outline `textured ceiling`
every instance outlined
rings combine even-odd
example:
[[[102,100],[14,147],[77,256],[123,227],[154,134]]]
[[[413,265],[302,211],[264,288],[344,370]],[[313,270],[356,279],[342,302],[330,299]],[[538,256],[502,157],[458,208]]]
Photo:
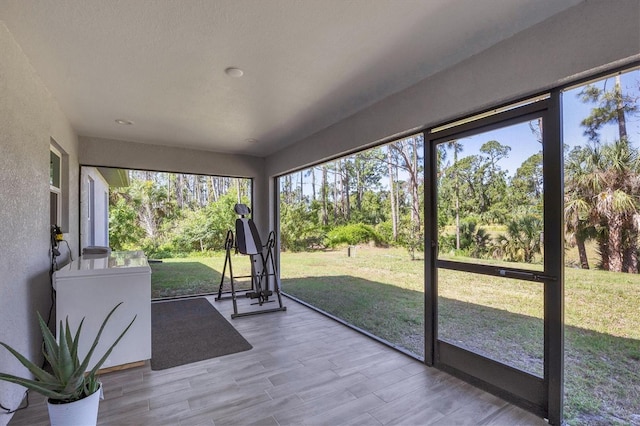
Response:
[[[263,156],[272,153],[468,57],[581,1],[569,0],[0,0],[0,18],[15,38],[79,135],[100,137]],[[241,78],[231,78],[223,71],[231,65],[245,70]],[[116,118],[134,121],[129,127],[116,124]]]

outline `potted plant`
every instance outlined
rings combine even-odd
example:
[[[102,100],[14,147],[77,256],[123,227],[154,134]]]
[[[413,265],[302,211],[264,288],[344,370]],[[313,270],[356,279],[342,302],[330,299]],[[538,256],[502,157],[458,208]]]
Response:
[[[108,349],[100,360],[89,370],[89,363],[92,355],[98,343],[103,330],[112,314],[123,302],[114,307],[105,318],[84,360],[80,360],[78,356],[78,345],[84,317],[73,335],[70,329],[68,316],[64,328],[61,320],[57,341],[38,312],[38,317],[43,339],[43,351],[44,357],[50,367],[50,373],[27,359],[7,344],[0,342],[11,353],[33,374],[33,379],[24,378],[0,372],[0,380],[15,383],[41,394],[47,398],[51,426],[79,424],[86,425],[96,425],[101,384],[95,375],[117,344],[135,321],[136,316]],[[85,418],[74,419],[75,414]]]

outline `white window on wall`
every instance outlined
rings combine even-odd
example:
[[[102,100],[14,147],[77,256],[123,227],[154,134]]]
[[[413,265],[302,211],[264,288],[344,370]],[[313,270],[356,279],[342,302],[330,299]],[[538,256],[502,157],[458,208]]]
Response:
[[[68,232],[69,226],[69,156],[54,139],[50,139],[50,171],[49,175],[50,197],[50,225],[58,225],[63,232]]]
[[[62,155],[59,150],[52,146],[50,148],[50,217],[51,225],[62,226]]]

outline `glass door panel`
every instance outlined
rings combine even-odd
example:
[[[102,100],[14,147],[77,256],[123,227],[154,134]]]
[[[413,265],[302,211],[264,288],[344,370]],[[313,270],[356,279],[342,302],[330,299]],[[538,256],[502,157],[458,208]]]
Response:
[[[439,291],[438,306],[438,338],[443,341],[532,374],[543,378],[544,341],[543,304],[543,285],[539,283],[495,277],[445,269],[440,269],[438,276]]]
[[[493,265],[500,265],[541,270],[544,258],[542,249],[543,203],[543,161],[540,134],[543,119],[535,119],[481,133],[439,143],[437,147],[438,163],[438,200],[438,259]]]
[[[438,315],[437,319],[438,339],[499,362],[543,378],[544,340],[544,288],[539,282],[516,280],[544,270],[543,231],[544,216],[543,193],[542,117],[535,117],[518,123],[440,142],[437,146],[438,164],[437,203],[438,221]]]

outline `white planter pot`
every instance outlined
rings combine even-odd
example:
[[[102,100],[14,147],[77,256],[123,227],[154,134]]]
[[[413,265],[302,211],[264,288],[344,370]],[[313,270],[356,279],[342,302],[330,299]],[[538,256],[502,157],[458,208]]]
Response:
[[[97,423],[97,419],[99,404],[101,398],[102,390],[101,384],[99,389],[95,392],[87,397],[77,401],[61,404],[54,404],[47,402],[50,421],[52,426],[95,426]]]

